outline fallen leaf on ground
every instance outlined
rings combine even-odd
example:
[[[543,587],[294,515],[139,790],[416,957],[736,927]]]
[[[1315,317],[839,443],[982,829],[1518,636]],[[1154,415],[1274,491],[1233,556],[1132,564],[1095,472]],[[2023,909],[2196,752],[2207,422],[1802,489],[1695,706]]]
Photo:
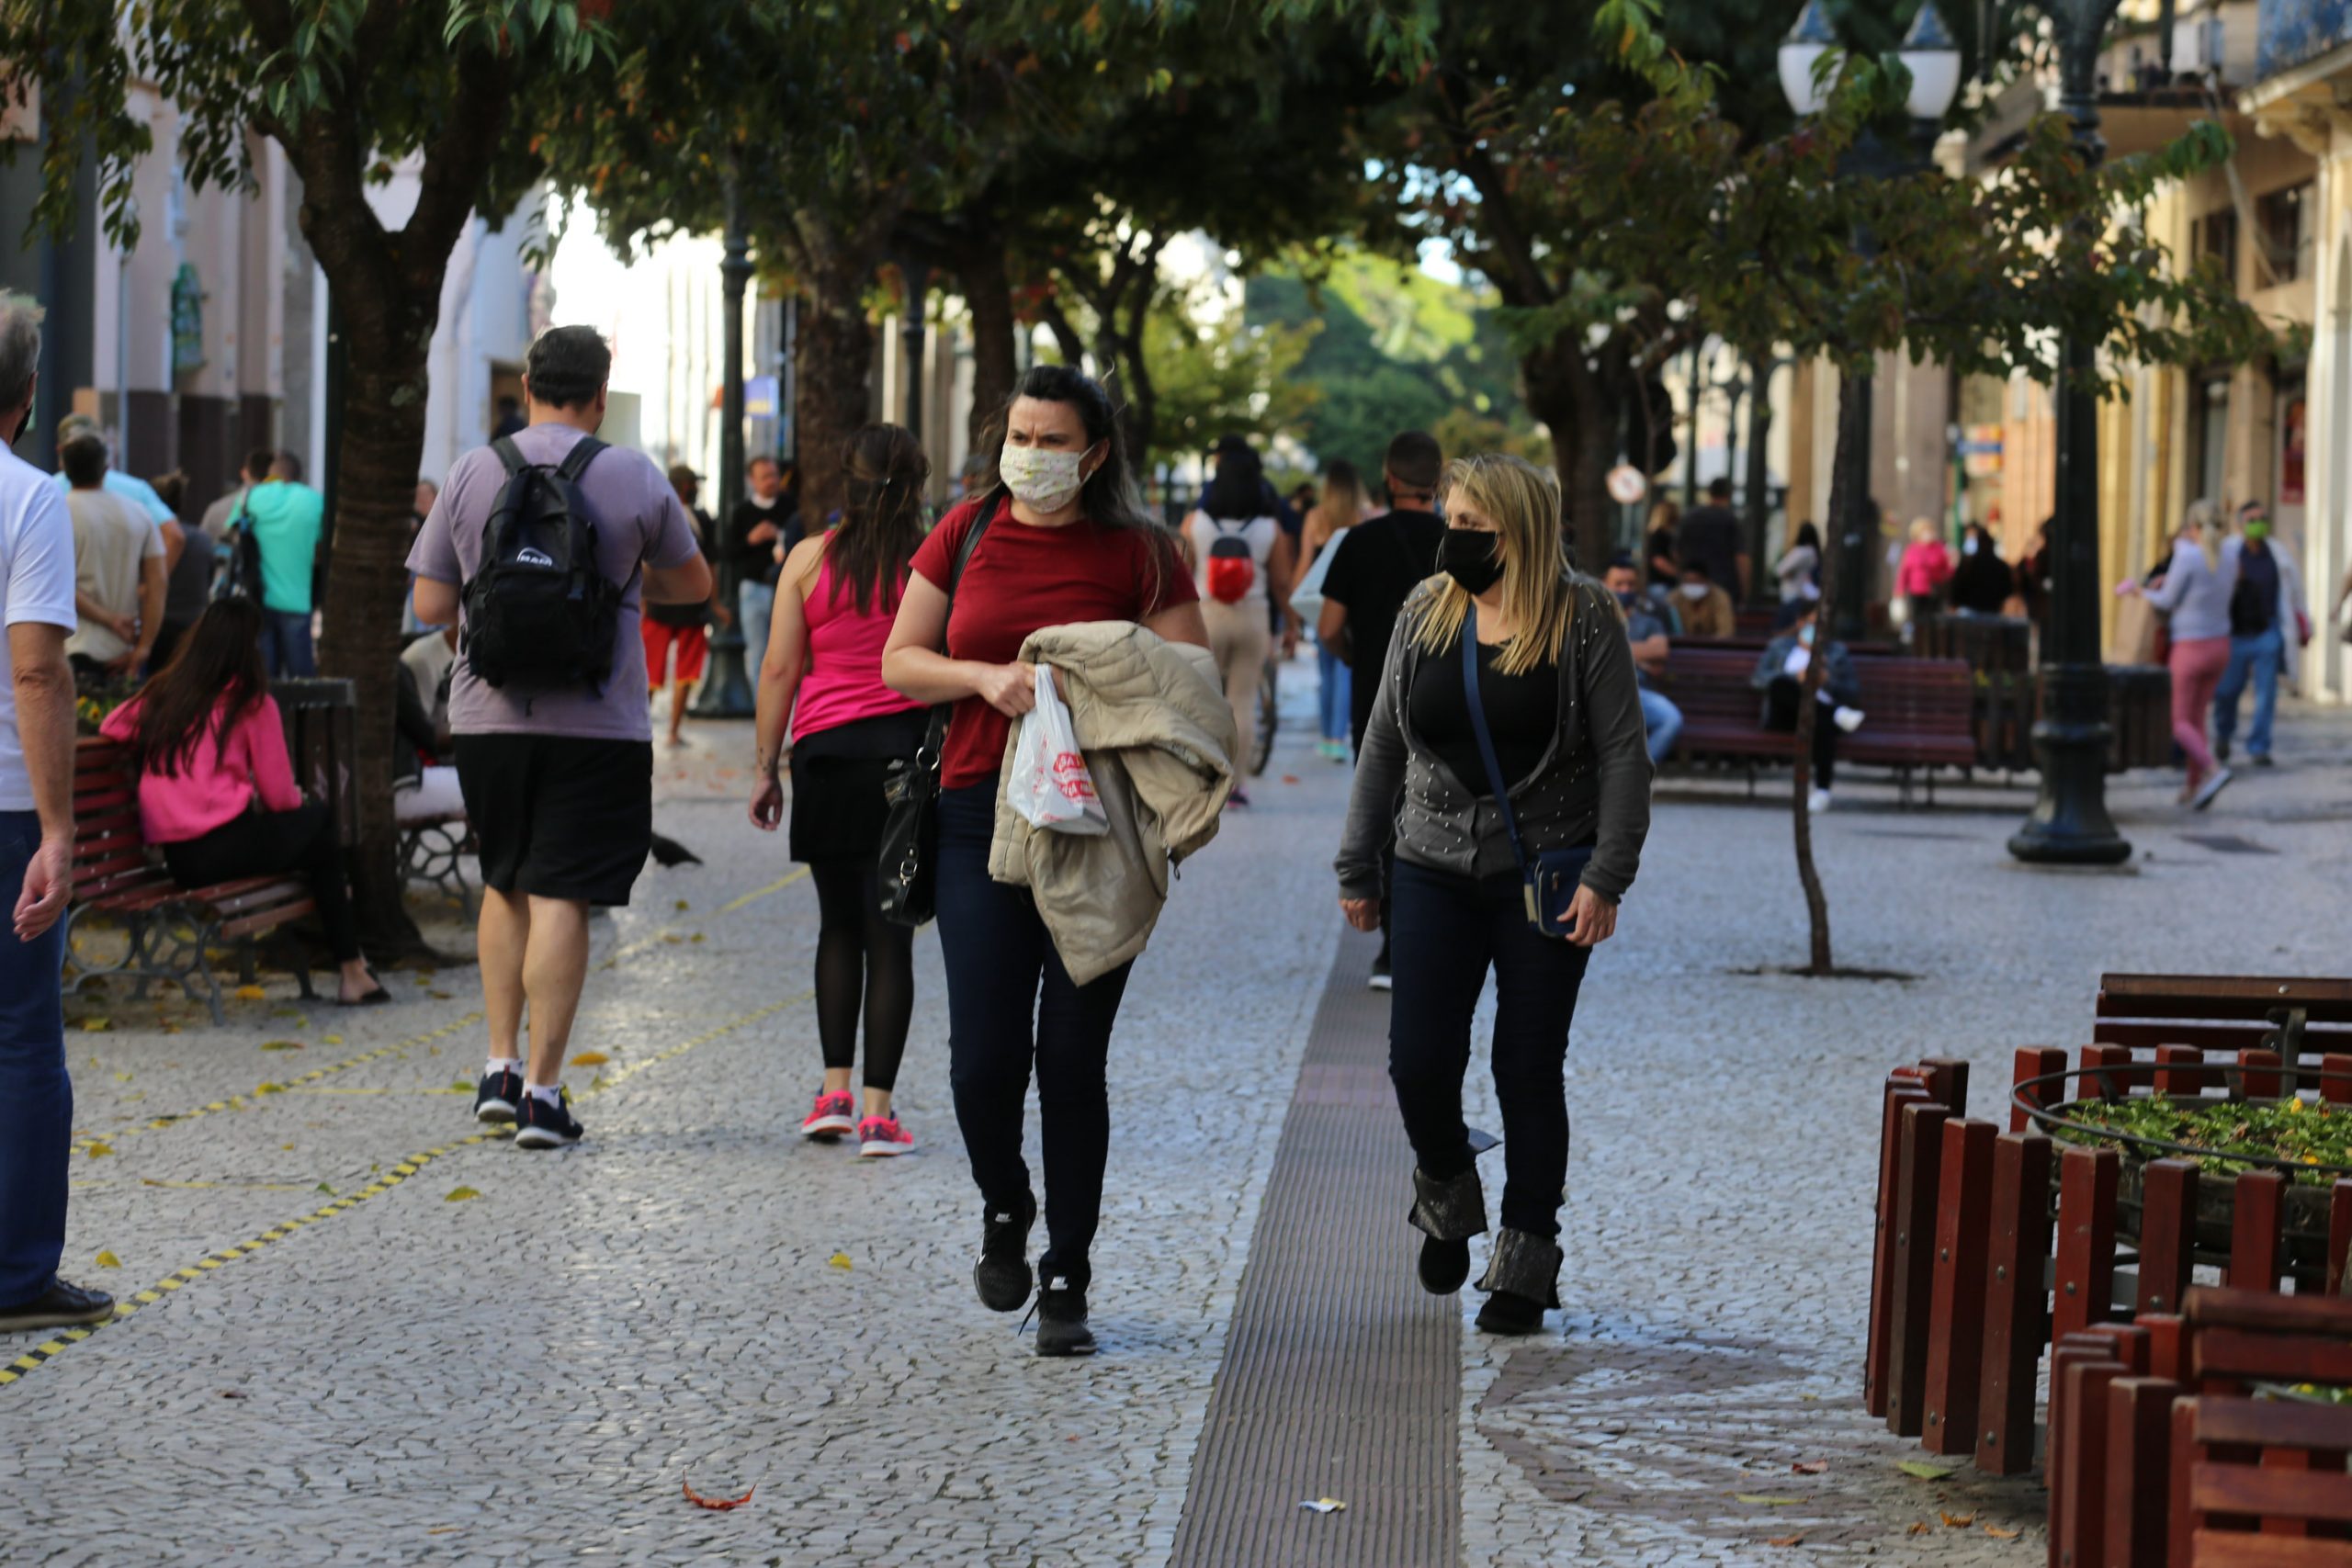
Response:
[[[428,989],[427,996],[435,999],[451,999],[452,994],[437,989]]]
[[[684,939],[681,934],[673,932],[663,932],[661,937],[662,942],[666,944],[681,944]]]
[[[302,1043],[280,1040],[264,1043],[259,1048],[264,1051],[270,1052],[301,1050],[307,1048]]]
[[[116,1081],[125,1083],[132,1081],[133,1074],[128,1071],[116,1073],[115,1077]]]
[[[685,912],[691,909],[690,902],[685,899],[679,899],[675,901],[674,908],[677,912]]]
[[[258,1001],[266,999],[266,994],[263,987],[256,986],[240,986],[232,994],[239,1000]]]
[[[2014,1540],[2021,1533],[2018,1529],[1988,1525],[1984,1528],[1984,1533],[1993,1538],[2002,1540]]]
[[[450,1087],[451,1092],[473,1092],[477,1086],[471,1080],[461,1078],[453,1081]]]
[[[1939,1517],[1946,1527],[1953,1529],[1968,1529],[1975,1522],[1973,1514],[1955,1514],[1949,1512],[1941,1512]]]
[[[469,1186],[461,1185],[450,1190],[445,1197],[445,1201],[455,1202],[477,1198],[481,1195],[478,1190]]]
[[[281,1148],[287,1151],[290,1151],[297,1147],[295,1144],[289,1142],[282,1145]]]
[[[848,1270],[853,1268],[853,1261],[846,1253],[836,1252],[828,1260],[829,1266],[838,1269]]]
[[[334,1190],[329,1183],[322,1180],[313,1190],[329,1195],[334,1195]]]
[[[728,1511],[742,1506],[751,1501],[756,1490],[755,1486],[740,1497],[729,1499],[708,1497],[697,1493],[689,1483],[681,1483],[684,1495],[687,1501],[699,1507],[714,1511]]]
[[[1298,775],[1285,774],[1281,777],[1281,782],[1287,785],[1298,784],[1301,781]]]
[[[102,1016],[85,1018],[81,1023],[82,1030],[86,1032],[108,1032],[111,1028],[111,1019]]]
[[[1930,1533],[1932,1527],[1924,1521],[1916,1521],[1910,1525],[1906,1533],[1913,1536]]]
[[[285,1092],[283,1085],[274,1082],[266,1081],[256,1086],[255,1094],[260,1095],[277,1094]]]
[[[580,1054],[570,1058],[573,1066],[591,1066],[603,1065],[608,1062],[610,1058],[606,1054],[596,1052],[589,1052]]]
[[[343,1037],[334,1034],[322,1035],[322,1043],[329,1045],[339,1045],[345,1043]]]
[[[1804,1539],[1803,1535],[1792,1535],[1779,1538],[1770,1538],[1766,1544],[1776,1547],[1794,1547],[1801,1544]]]
[[[689,938],[690,942],[698,944],[706,942],[707,938],[706,933],[696,932]]]
[[[1953,1472],[1951,1467],[1939,1466],[1923,1461],[1906,1460],[1897,1463],[1896,1468],[1905,1474],[1924,1480],[1939,1481],[1950,1476]]]
[[[1346,1510],[1348,1505],[1343,1501],[1327,1497],[1301,1501],[1300,1507],[1321,1514],[1329,1514]]]
[[[109,1250],[102,1250],[96,1255],[95,1266],[106,1269],[116,1269],[121,1266],[119,1258]]]
[[[1796,1461],[1791,1466],[1792,1472],[1807,1474],[1819,1474],[1826,1473],[1829,1464],[1825,1461]]]
[[[1744,1504],[1779,1506],[1796,1506],[1804,1499],[1753,1494],[1735,1494],[1735,1500]]]
[[[84,1153],[89,1157],[94,1158],[110,1156],[115,1153],[110,1144],[101,1141],[96,1141],[87,1145]]]

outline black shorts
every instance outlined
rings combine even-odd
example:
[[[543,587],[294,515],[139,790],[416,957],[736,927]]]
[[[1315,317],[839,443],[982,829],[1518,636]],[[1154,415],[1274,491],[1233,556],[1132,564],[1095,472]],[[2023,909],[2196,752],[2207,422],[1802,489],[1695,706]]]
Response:
[[[612,907],[625,906],[649,852],[651,834],[652,749],[650,742],[531,734],[478,734],[455,737],[455,759],[469,823],[480,845],[482,881],[503,895],[515,893]]]

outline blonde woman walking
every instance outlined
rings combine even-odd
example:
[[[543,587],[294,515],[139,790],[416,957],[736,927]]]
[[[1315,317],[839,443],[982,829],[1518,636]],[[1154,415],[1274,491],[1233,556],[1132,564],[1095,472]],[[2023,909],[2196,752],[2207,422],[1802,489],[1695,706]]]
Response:
[[[1338,864],[1342,913],[1361,931],[1378,924],[1382,844],[1395,834],[1390,1073],[1417,1162],[1411,1223],[1426,1235],[1418,1269],[1424,1287],[1441,1295],[1458,1290],[1468,1275],[1468,1238],[1487,1230],[1484,1198],[1460,1107],[1474,1013],[1489,968],[1498,987],[1491,1060],[1505,1127],[1506,1183],[1478,1325],[1490,1333],[1531,1334],[1557,1300],[1558,1220],[1569,1145],[1562,1070],[1572,1014],[1591,950],[1614,932],[1619,901],[1634,880],[1648,824],[1651,772],[1631,649],[1613,599],[1594,581],[1572,573],[1562,552],[1558,486],[1521,459],[1495,454],[1455,461],[1447,470],[1441,572],[1408,600],[1392,640],[1363,747]]]
[[[1359,469],[1345,459],[1334,461],[1327,470],[1321,501],[1306,513],[1299,550],[1299,570],[1284,598],[1295,595],[1321,555],[1367,514],[1367,498]],[[1346,762],[1351,751],[1350,728],[1351,671],[1337,650],[1317,634],[1319,754],[1335,762]]]
[[[2188,510],[2180,540],[2160,581],[2147,589],[2127,580],[2120,592],[2144,594],[2152,605],[2166,615],[2170,637],[2168,663],[2172,678],[2171,712],[2173,735],[2188,759],[2188,775],[2178,799],[2197,810],[2206,809],[2234,775],[2217,761],[2208,741],[2207,726],[2230,656],[2230,605],[2237,577],[2237,558],[2223,552],[2229,525],[2218,506],[2211,500],[2199,500]]]

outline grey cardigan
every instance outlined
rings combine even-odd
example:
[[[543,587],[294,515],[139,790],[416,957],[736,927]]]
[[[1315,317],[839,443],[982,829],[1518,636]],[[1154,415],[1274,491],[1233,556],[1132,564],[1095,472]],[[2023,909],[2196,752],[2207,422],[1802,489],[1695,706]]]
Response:
[[[1619,901],[1634,881],[1649,821],[1652,773],[1630,646],[1614,598],[1589,578],[1571,574],[1571,623],[1562,649],[1558,729],[1534,772],[1509,790],[1528,853],[1594,840],[1594,852],[1581,881],[1611,902]],[[1488,790],[1463,782],[1411,733],[1408,699],[1418,670],[1426,658],[1458,659],[1458,649],[1433,656],[1421,649],[1413,631],[1435,597],[1426,583],[1408,601],[1392,638],[1363,743],[1337,867],[1342,897],[1377,897],[1381,891],[1381,851],[1394,833],[1398,859],[1435,871],[1482,877],[1516,871],[1510,840]]]

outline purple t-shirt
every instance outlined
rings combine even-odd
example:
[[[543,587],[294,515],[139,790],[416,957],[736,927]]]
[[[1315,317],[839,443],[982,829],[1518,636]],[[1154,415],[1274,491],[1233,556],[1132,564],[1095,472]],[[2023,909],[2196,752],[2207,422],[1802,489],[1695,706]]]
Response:
[[[502,691],[478,680],[462,655],[453,668],[448,708],[451,729],[458,734],[530,733],[651,741],[644,651],[639,624],[641,563],[665,569],[686,565],[700,553],[689,521],[662,471],[639,451],[609,447],[589,462],[579,485],[596,532],[599,567],[624,590],[610,676],[600,694],[586,686],[528,693]],[[495,451],[486,447],[469,452],[455,464],[406,560],[416,576],[459,586],[472,578],[482,557],[484,530],[508,476]],[[583,433],[565,423],[534,423],[512,437],[527,462],[552,467],[560,463]]]

